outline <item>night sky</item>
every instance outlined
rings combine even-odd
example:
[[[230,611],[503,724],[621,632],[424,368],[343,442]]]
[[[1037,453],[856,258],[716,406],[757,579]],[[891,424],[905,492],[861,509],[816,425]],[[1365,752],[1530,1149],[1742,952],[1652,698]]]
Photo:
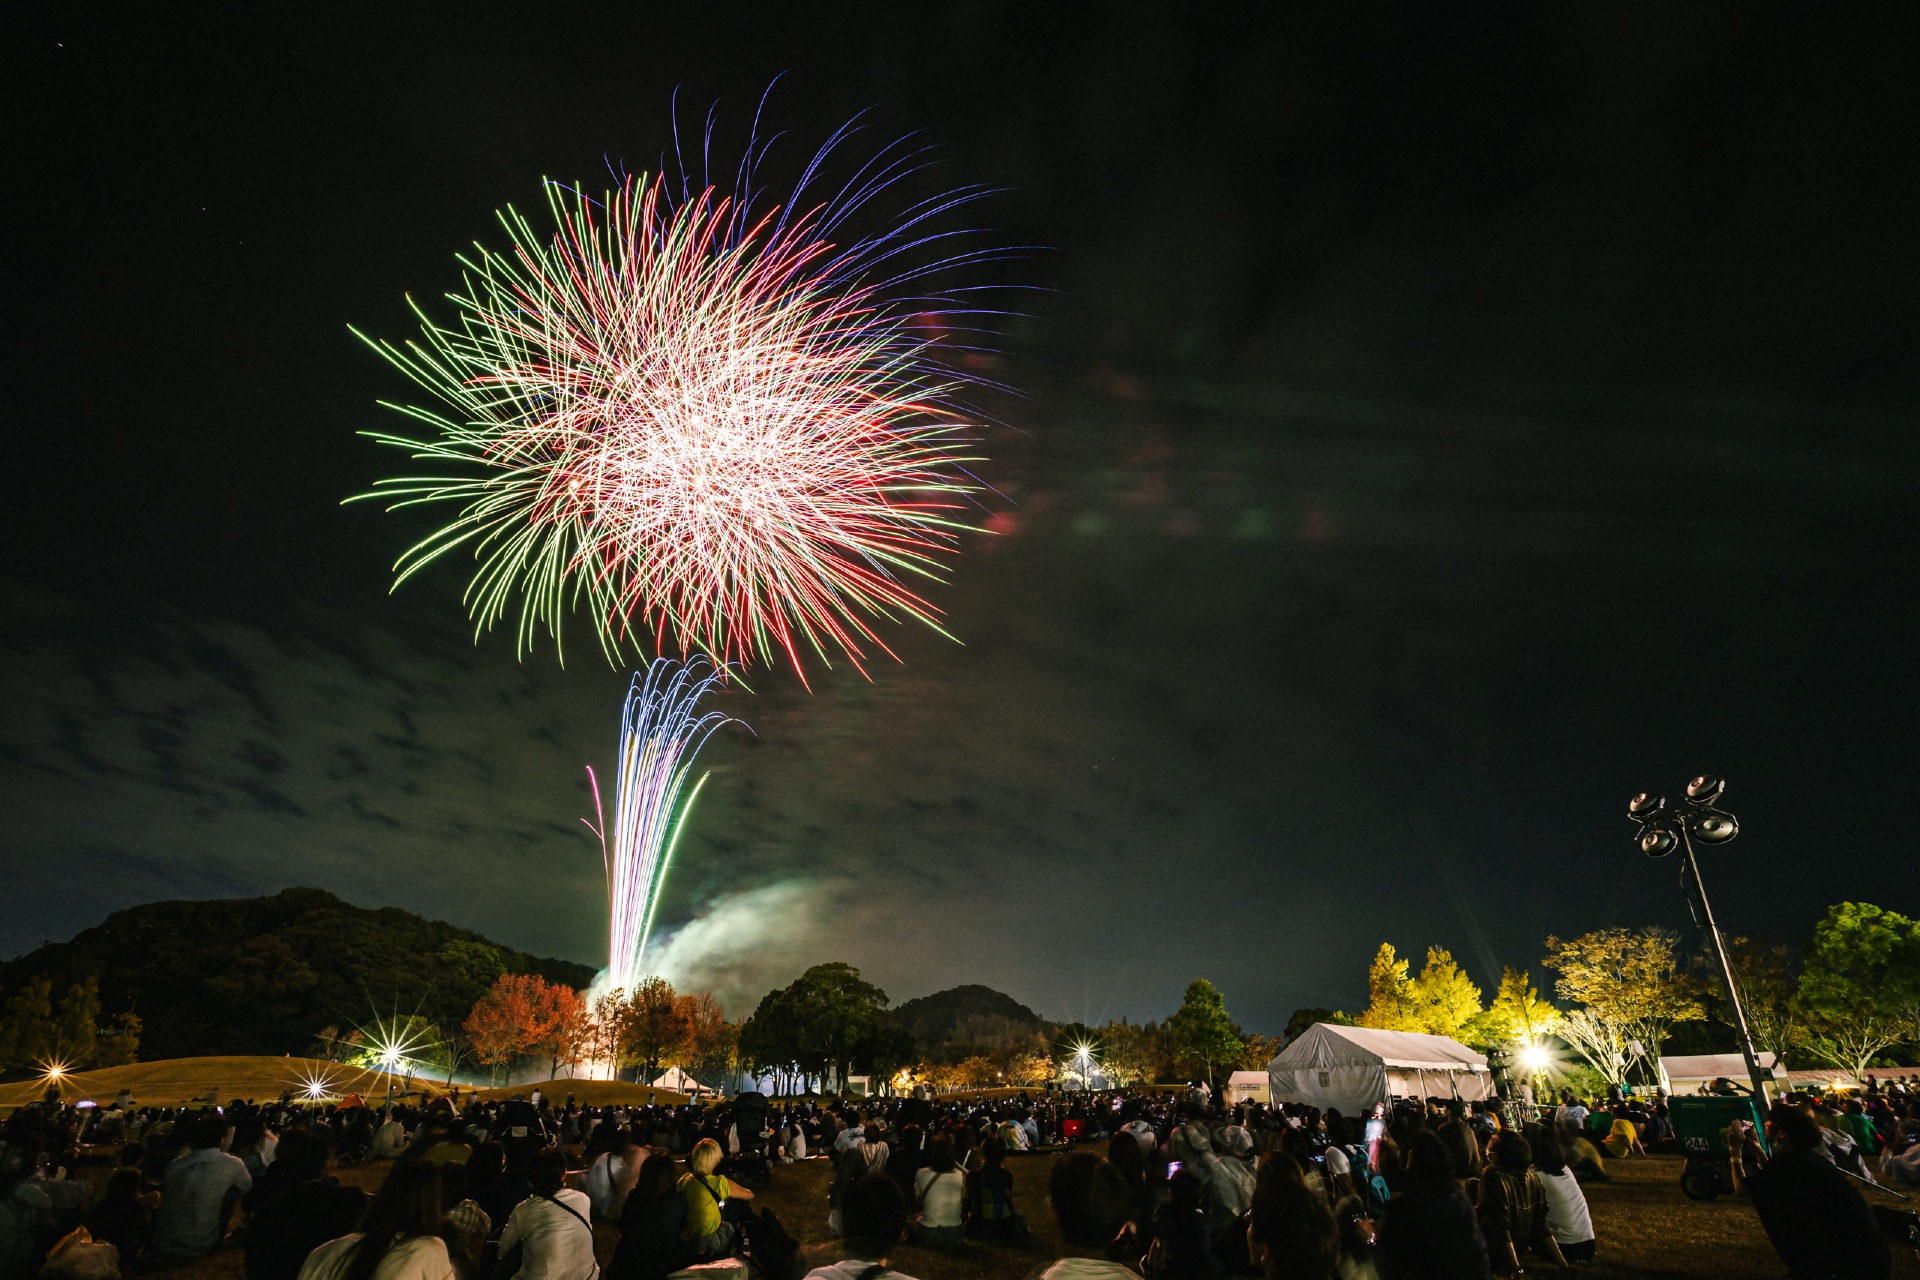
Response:
[[[1687,926],[1675,868],[1637,854],[1625,800],[1715,769],[1745,830],[1706,872],[1727,928],[1797,942],[1834,900],[1920,909],[1910,808],[1916,750],[1916,121],[1910,45],[1865,18],[1675,7],[1322,9],[1262,26],[1183,17],[1180,5],[1071,7],[1089,22],[1036,26],[1039,4],[693,10],[629,4],[572,12],[557,7],[256,11],[119,26],[112,7],[43,7],[14,32],[6,567],[0,571],[1,956],[153,898],[253,895],[300,883],[449,920],[534,952],[604,963],[604,886],[582,765],[610,766],[626,676],[584,645],[517,661],[510,632],[471,642],[451,561],[389,595],[391,560],[424,525],[341,502],[404,461],[354,434],[400,423],[374,404],[409,388],[346,330],[410,337],[404,294],[430,299],[459,284],[454,253],[497,234],[497,206],[540,207],[540,181],[652,168],[670,143],[674,89],[688,130],[717,99],[720,140],[738,146],[767,83],[776,173],[866,107],[875,141],[922,130],[939,163],[918,182],[1005,187],[974,216],[1004,242],[1043,246],[990,278],[1035,287],[1000,326],[1001,376],[1025,395],[983,401],[990,496],[937,603],[961,645],[914,626],[888,631],[904,662],[798,680],[766,672],[724,704],[757,734],[726,733],[669,886],[666,972],[720,993],[734,1014],[812,962],[847,959],[898,999],[983,981],[1056,1018],[1160,1017],[1204,974],[1248,1028],[1275,1032],[1296,1005],[1360,1006],[1375,945],[1450,946],[1490,992],[1502,964],[1536,968],[1541,938],[1611,924]]]

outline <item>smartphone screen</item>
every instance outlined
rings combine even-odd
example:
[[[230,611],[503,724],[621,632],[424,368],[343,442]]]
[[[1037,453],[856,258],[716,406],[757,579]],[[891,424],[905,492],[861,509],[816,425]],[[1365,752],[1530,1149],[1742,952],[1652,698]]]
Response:
[[[1170,1180],[1182,1167],[1182,1162],[1176,1161],[1171,1161],[1167,1167],[1167,1176]]]

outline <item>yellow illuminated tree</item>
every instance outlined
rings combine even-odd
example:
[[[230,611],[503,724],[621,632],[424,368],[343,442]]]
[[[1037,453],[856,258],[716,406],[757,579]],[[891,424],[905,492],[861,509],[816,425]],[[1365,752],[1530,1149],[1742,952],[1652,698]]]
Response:
[[[1414,1030],[1460,1039],[1474,1019],[1482,1013],[1481,992],[1444,948],[1430,947],[1422,971],[1409,985],[1414,1002]]]
[[[1422,1029],[1419,1016],[1419,1002],[1408,974],[1408,962],[1397,958],[1393,946],[1383,941],[1369,969],[1369,1007],[1356,1019],[1359,1026],[1383,1030],[1417,1031]]]

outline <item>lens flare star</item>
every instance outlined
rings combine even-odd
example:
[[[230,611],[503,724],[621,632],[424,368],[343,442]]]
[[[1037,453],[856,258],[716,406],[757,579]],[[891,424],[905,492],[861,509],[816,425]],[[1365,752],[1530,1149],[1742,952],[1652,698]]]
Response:
[[[962,301],[966,286],[930,296],[929,277],[1007,254],[987,248],[943,256],[943,214],[986,193],[970,187],[911,204],[885,232],[855,236],[849,221],[917,170],[919,153],[897,143],[865,162],[836,194],[817,200],[808,190],[852,128],[829,141],[785,204],[761,206],[752,173],[765,145],[751,145],[736,194],[635,177],[599,198],[549,183],[550,234],[509,207],[498,216],[510,246],[502,253],[477,245],[449,326],[419,314],[425,340],[401,345],[365,339],[448,410],[389,405],[429,428],[423,435],[365,432],[431,466],[421,474],[379,481],[367,498],[458,509],[452,521],[406,551],[396,566],[397,584],[459,547],[479,562],[465,597],[477,636],[515,609],[522,653],[544,629],[560,644],[563,614],[584,604],[610,662],[632,649],[711,654],[719,663],[786,662],[804,675],[803,654],[861,665],[872,647],[891,654],[875,624],[911,617],[938,628],[937,612],[909,583],[937,579],[965,524],[969,428],[954,396],[976,377],[948,366],[983,311]]]

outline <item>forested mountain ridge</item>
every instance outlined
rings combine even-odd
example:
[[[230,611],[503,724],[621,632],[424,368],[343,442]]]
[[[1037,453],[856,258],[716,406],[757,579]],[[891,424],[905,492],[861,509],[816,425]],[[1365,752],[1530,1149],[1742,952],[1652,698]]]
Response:
[[[58,992],[89,977],[97,978],[103,1014],[134,1011],[143,1022],[139,1056],[144,1060],[200,1055],[305,1053],[324,1029],[372,1028],[376,1021],[417,1014],[442,1027],[457,1028],[473,1004],[501,973],[532,973],[582,989],[595,977],[590,966],[517,952],[466,929],[394,908],[357,907],[317,888],[291,888],[265,898],[156,902],[117,911],[67,942],[48,944],[0,966],[0,992],[12,992],[31,980],[46,976]]]
[[[1007,994],[981,984],[967,984],[905,1001],[888,1012],[892,1021],[912,1033],[921,1046],[935,1047],[954,1039],[972,1019],[993,1019],[1021,1028],[1038,1027],[1045,1021],[1039,1015]]]

